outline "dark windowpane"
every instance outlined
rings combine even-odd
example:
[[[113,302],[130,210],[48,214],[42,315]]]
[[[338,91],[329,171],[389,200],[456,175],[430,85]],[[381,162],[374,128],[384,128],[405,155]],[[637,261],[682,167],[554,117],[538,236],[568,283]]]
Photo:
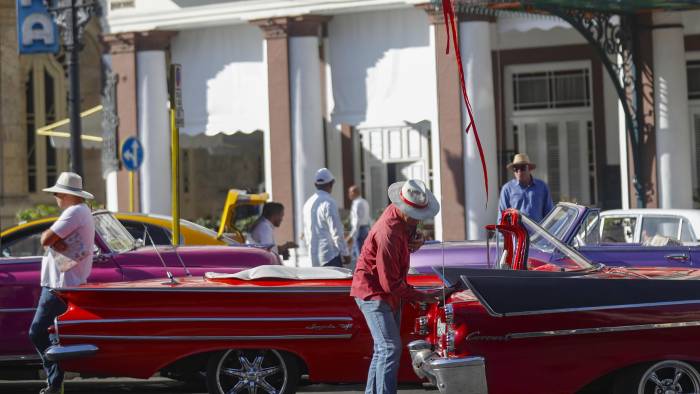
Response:
[[[36,143],[35,130],[36,126],[35,121],[34,94],[33,90],[34,86],[33,74],[31,69],[25,86],[26,110],[26,126],[27,146],[28,184],[28,192],[36,192],[36,158],[35,154],[36,150]]]
[[[700,99],[700,61],[692,61],[687,63],[687,77],[688,91],[689,99]]]
[[[45,89],[44,100],[46,120],[47,125],[56,121],[55,88],[55,82],[53,77],[44,69],[44,77]],[[49,137],[46,137],[46,165],[47,167],[46,184],[51,185],[55,184],[57,177],[56,155],[56,151],[51,142]]]

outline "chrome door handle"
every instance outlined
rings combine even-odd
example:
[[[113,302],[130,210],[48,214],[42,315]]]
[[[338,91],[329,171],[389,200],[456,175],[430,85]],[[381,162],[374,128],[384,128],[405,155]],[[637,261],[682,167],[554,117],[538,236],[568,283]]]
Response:
[[[667,255],[664,257],[668,260],[671,260],[681,262],[688,262],[689,258],[690,257],[686,254],[670,254],[672,255]]]

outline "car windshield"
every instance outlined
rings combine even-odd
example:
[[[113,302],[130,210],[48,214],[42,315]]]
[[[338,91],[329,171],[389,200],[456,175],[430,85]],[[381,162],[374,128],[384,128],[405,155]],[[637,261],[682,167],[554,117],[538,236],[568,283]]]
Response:
[[[542,222],[541,226],[549,233],[559,240],[563,240],[563,239],[567,232],[572,227],[578,216],[578,210],[573,207],[562,205],[557,205],[545,218]]]
[[[521,215],[521,219],[524,226],[528,232],[530,240],[530,246],[528,258],[528,269],[546,269],[554,266],[562,270],[570,271],[575,270],[585,270],[595,268],[591,262],[572,248],[564,244],[559,240],[525,215]]]
[[[192,229],[202,233],[206,234],[214,239],[218,238],[217,232],[196,223],[186,220],[182,219],[180,223]],[[223,234],[220,239],[228,245],[230,246],[241,245],[238,242]]]
[[[125,252],[133,249],[136,243],[134,239],[125,227],[113,216],[107,212],[94,215],[95,225],[95,229],[100,237],[113,252]]]

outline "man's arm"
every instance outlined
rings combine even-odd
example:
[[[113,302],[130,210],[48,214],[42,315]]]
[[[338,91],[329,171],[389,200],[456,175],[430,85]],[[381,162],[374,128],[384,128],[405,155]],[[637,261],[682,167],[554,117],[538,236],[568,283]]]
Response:
[[[63,251],[66,247],[61,237],[56,234],[53,230],[49,228],[41,234],[41,242],[42,246],[46,248],[51,247],[59,251]]]
[[[360,204],[353,201],[351,208],[350,217],[351,229],[348,235],[345,237],[346,241],[353,239],[356,235],[358,230],[359,216],[359,208]]]
[[[545,193],[544,200],[544,204],[542,216],[544,218],[553,208],[553,203],[550,192],[548,187],[545,183],[544,185]]]
[[[326,213],[326,218],[328,222],[328,226],[332,237],[334,241],[340,252],[341,256],[349,256],[349,253],[346,242],[344,240],[344,231],[342,223],[340,219],[338,210],[336,205],[332,201],[328,201],[325,205]]]
[[[508,192],[506,186],[507,184],[502,187],[502,188],[499,199],[498,213],[497,222],[498,223],[500,224],[502,213],[505,209],[509,208],[508,203]]]
[[[377,247],[376,264],[379,282],[384,292],[397,295],[401,298],[412,301],[421,299],[421,292],[417,290],[410,285],[402,278],[397,259],[396,251],[402,246],[398,244],[399,241],[386,234],[376,238],[378,243]]]

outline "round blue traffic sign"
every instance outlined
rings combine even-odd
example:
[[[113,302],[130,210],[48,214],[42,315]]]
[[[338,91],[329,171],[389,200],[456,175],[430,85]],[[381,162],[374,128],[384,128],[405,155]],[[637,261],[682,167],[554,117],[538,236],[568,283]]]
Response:
[[[124,166],[127,171],[136,171],[140,167],[143,162],[144,158],[144,151],[142,145],[137,137],[133,136],[126,138],[122,144],[121,151],[121,158]]]

